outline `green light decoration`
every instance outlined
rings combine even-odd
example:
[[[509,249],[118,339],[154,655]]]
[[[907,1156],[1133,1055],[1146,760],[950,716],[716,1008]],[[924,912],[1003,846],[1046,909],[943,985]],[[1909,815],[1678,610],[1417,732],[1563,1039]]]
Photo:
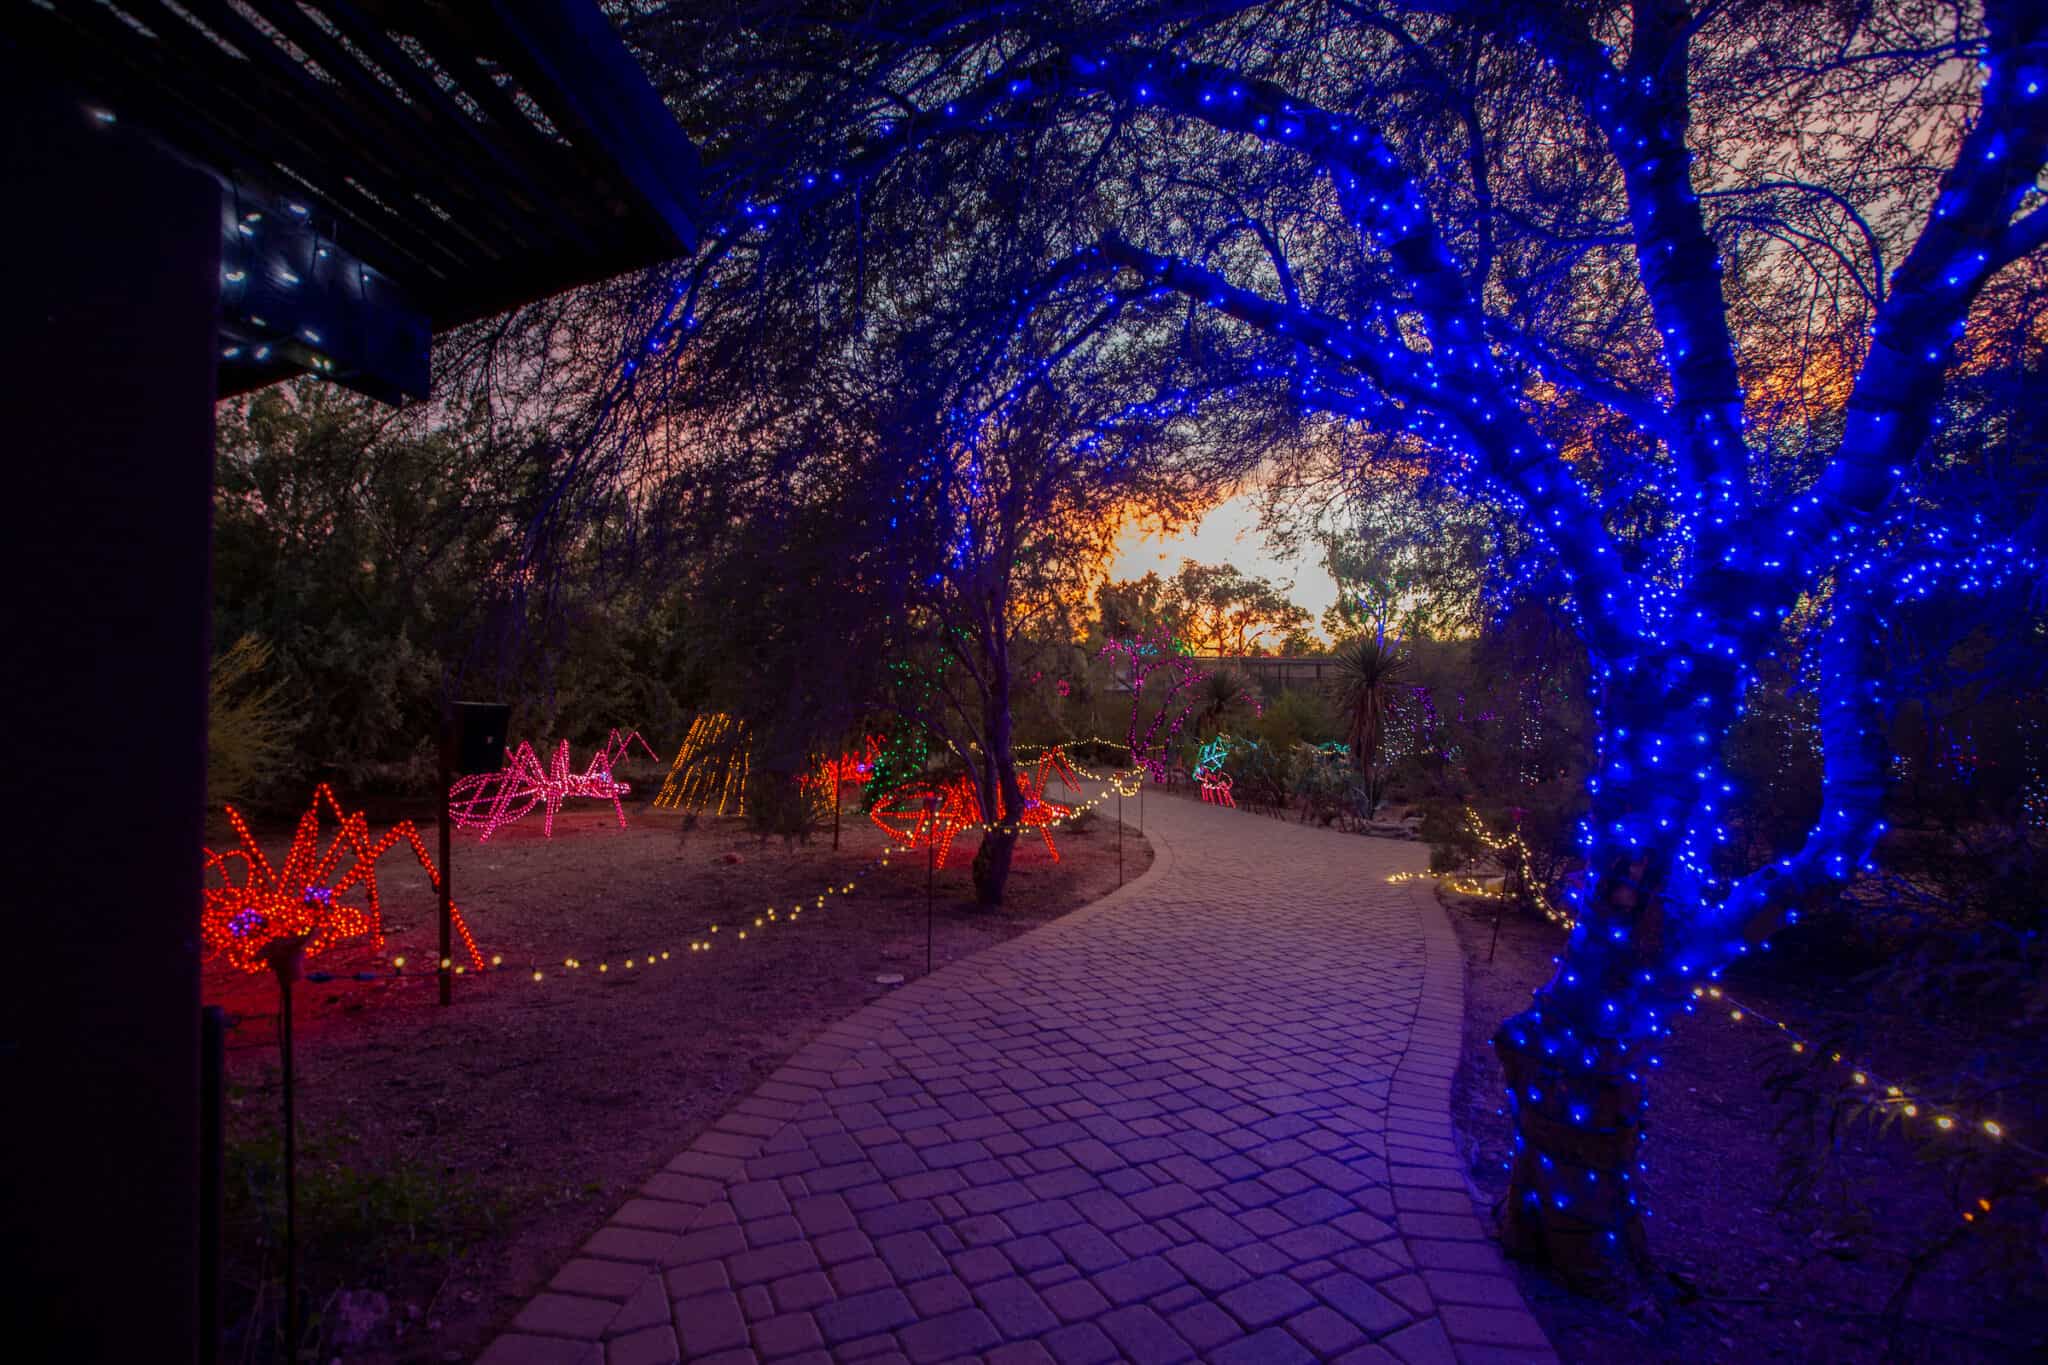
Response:
[[[938,690],[938,678],[944,674],[950,660],[942,655],[935,674],[918,671],[910,660],[898,660],[889,664],[894,719],[874,759],[872,774],[862,790],[862,810],[869,814],[900,788],[925,779],[932,746],[929,724],[919,718],[930,714],[931,703]]]

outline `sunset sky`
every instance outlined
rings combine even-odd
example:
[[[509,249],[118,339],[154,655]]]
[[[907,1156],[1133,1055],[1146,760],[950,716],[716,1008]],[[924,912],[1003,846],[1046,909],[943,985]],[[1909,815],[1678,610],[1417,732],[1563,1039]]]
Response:
[[[1125,527],[1109,571],[1113,579],[1137,578],[1150,571],[1171,575],[1185,558],[1211,564],[1232,564],[1243,573],[1265,577],[1278,584],[1293,583],[1290,597],[1317,618],[1336,600],[1336,585],[1313,552],[1292,561],[1273,556],[1258,528],[1258,491],[1250,489],[1217,505],[1194,526],[1166,539],[1146,534],[1134,525]]]

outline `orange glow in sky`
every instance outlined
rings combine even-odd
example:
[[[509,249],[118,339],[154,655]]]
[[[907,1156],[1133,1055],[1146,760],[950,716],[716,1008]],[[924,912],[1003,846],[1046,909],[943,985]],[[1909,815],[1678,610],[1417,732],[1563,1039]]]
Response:
[[[1170,577],[1186,558],[1209,564],[1231,564],[1246,574],[1264,577],[1278,584],[1294,583],[1289,596],[1317,619],[1336,599],[1336,586],[1315,554],[1287,561],[1272,555],[1260,530],[1256,491],[1245,491],[1216,505],[1192,526],[1164,539],[1131,522],[1119,534],[1108,574],[1113,579],[1134,579],[1152,571]]]

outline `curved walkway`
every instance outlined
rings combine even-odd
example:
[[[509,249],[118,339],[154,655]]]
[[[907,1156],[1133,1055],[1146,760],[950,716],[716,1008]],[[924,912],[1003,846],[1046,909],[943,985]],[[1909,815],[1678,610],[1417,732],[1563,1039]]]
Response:
[[[904,987],[824,1032],[628,1201],[484,1354],[481,1365],[625,1365],[772,1360],[1061,1362],[1544,1361],[1554,1359],[1467,1197],[1447,1107],[1461,1023],[1462,965],[1451,927],[1432,897],[1384,878],[1423,865],[1422,846],[1322,831],[1173,798],[1153,798],[1145,814],[1157,857],[1148,874],[1095,904]]]

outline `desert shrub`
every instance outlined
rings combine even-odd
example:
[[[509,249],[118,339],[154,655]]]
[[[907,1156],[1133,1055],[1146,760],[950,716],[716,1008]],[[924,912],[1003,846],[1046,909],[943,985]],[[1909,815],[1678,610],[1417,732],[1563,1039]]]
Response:
[[[291,697],[295,777],[335,781],[359,796],[367,790],[426,792],[434,786],[440,718],[448,695],[513,703],[513,735],[543,744],[567,737],[582,751],[615,726],[640,729],[657,749],[673,742],[695,701],[688,642],[725,636],[683,616],[681,589],[654,578],[621,587],[598,571],[599,536],[565,556],[551,580],[523,566],[529,495],[547,460],[547,445],[471,414],[435,424],[391,416],[329,385],[281,385],[222,408],[218,433],[213,610],[219,639],[257,635],[271,651],[265,675]]]
[[[1278,751],[1258,742],[1249,742],[1234,749],[1224,768],[1231,775],[1233,796],[1238,805],[1274,810],[1283,809],[1289,804],[1297,775],[1293,753]]]
[[[271,646],[256,636],[246,634],[215,656],[210,669],[206,788],[208,808],[216,810],[232,802],[257,803],[297,768],[293,742],[301,723],[287,701],[283,684],[268,677],[272,670]]]
[[[1195,705],[1195,718],[1199,728],[1207,732],[1222,730],[1240,731],[1253,720],[1260,708],[1257,689],[1251,680],[1235,669],[1227,666],[1219,666],[1210,670],[1200,684],[1200,694]]]
[[[1800,1020],[1815,1047],[1775,1052],[1763,1083],[1774,1096],[1784,1204],[1819,1203],[1851,1240],[1884,1216],[1894,1191],[1871,1182],[1846,1135],[1866,1126],[1892,1132],[1912,1147],[1916,1162],[1939,1172],[1945,1203],[1969,1216],[1943,1218],[1911,1231],[1888,1312],[1899,1312],[1917,1282],[1952,1257],[1967,1258],[1986,1277],[1980,1291],[1991,1300],[2021,1292],[2028,1274],[2038,1275],[2048,1194],[2035,1159],[2013,1146],[1902,1119],[1897,1106],[1870,1104],[1867,1090],[1846,1083],[1832,1056],[1877,1060],[1923,1104],[2020,1133],[2039,1133],[2048,1117],[2048,906],[2038,889],[2048,874],[2048,837],[2028,830],[1977,826],[1952,835],[1940,830],[1893,831],[1879,844],[1879,870],[1854,884],[1847,895],[1812,904],[1751,971],[1821,1008],[1815,1021]]]
[[[1484,849],[1470,825],[1462,800],[1431,797],[1419,803],[1420,824],[1419,836],[1430,848],[1430,870],[1438,874],[1470,866],[1482,856]]]
[[[774,770],[764,765],[749,768],[746,790],[745,817],[747,828],[762,839],[780,835],[786,842],[807,842],[817,827],[821,809],[829,816],[829,810],[803,786],[800,773]]]
[[[226,1344],[233,1359],[248,1361],[325,1359],[334,1352],[340,1327],[326,1312],[342,1292],[380,1286],[396,1291],[445,1279],[448,1266],[497,1233],[510,1205],[483,1183],[434,1163],[401,1157],[373,1165],[363,1163],[353,1134],[337,1129],[303,1131],[298,1152],[298,1215],[304,1338],[287,1351],[283,1337],[284,1231],[282,1140],[274,1129],[231,1139],[224,1150]]]
[[[1304,821],[1329,826],[1342,822],[1362,821],[1370,817],[1372,803],[1368,783],[1351,767],[1345,755],[1320,750],[1310,745],[1297,745],[1295,750],[1297,774],[1294,791],[1301,804]]]

